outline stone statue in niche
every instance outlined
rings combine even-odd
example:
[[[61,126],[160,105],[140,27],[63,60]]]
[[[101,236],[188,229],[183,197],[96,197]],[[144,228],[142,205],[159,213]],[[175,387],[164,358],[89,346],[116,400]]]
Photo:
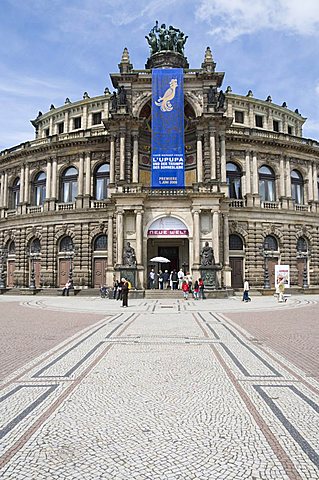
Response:
[[[126,92],[123,86],[120,86],[118,90],[118,104],[121,105],[126,105],[127,103],[127,99]]]
[[[117,110],[118,101],[117,100],[117,95],[115,91],[114,90],[110,98],[111,104],[111,111],[116,112]]]
[[[132,267],[136,266],[136,257],[134,248],[130,245],[130,242],[127,242],[126,246],[124,247],[123,254],[123,265],[124,265]]]
[[[201,255],[201,266],[211,266],[215,264],[213,248],[210,246],[209,245],[209,244],[206,240],[204,247],[202,248]]]

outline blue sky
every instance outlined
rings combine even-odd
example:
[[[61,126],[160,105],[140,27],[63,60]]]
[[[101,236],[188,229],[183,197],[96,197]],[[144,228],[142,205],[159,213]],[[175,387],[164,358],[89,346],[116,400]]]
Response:
[[[149,52],[145,36],[153,26],[157,18],[160,23],[171,24],[185,32],[189,37],[184,50],[191,67],[200,68],[206,47],[210,45],[218,71],[225,71],[224,89],[230,84],[234,93],[245,95],[250,88],[256,98],[264,99],[271,94],[274,103],[281,105],[285,100],[291,110],[298,108],[301,114],[308,118],[304,128],[304,137],[319,139],[319,1],[315,0],[118,0],[0,0],[1,21],[0,36],[0,150],[34,138],[34,131],[29,120],[36,117],[39,110],[46,113],[52,103],[56,106],[62,106],[67,96],[73,101],[81,99],[85,90],[91,97],[102,94],[106,85],[111,89],[109,73],[118,71],[118,66],[124,47],[128,48],[134,68],[143,69]]]

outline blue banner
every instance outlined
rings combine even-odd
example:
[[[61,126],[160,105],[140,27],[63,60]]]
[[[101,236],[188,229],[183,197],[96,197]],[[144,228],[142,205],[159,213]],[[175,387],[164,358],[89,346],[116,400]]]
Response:
[[[177,68],[175,69],[153,69],[152,72],[152,174],[152,188],[185,188],[184,159],[184,104],[183,81],[183,69]]]

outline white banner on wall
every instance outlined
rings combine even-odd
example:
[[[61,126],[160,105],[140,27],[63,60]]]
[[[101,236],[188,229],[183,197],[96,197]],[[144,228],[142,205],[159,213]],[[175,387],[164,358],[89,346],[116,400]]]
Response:
[[[189,232],[187,226],[179,219],[172,217],[162,217],[162,218],[155,220],[150,226],[148,230],[148,237],[161,237],[165,236],[172,237],[172,236],[179,237],[188,237]]]
[[[289,265],[275,265],[275,284],[276,288],[278,284],[281,280],[282,279],[284,279],[284,283],[286,288],[290,288],[290,269]]]

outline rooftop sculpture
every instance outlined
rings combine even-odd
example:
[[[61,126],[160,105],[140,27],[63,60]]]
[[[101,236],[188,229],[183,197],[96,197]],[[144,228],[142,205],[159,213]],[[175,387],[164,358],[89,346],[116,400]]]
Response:
[[[184,46],[188,37],[179,29],[177,29],[171,25],[168,27],[163,23],[160,27],[157,20],[154,27],[150,31],[148,36],[145,37],[150,47],[150,51],[151,55],[161,51],[172,51],[184,55]]]

